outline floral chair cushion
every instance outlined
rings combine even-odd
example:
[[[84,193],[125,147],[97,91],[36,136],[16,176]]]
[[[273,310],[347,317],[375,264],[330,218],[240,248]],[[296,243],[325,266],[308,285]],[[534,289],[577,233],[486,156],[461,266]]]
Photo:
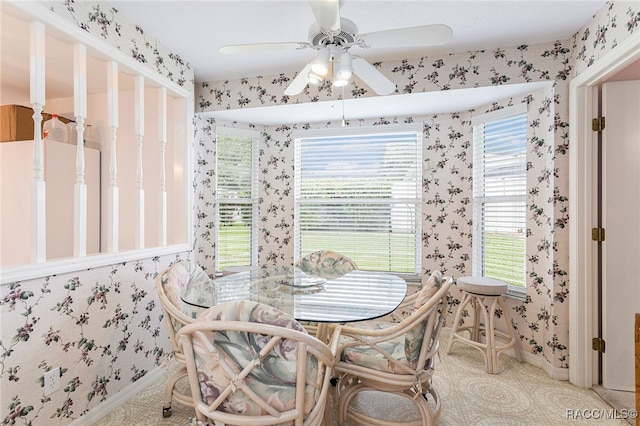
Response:
[[[188,285],[190,277],[189,272],[182,262],[178,262],[170,267],[165,276],[165,280],[163,283],[163,288],[166,296],[173,305],[179,309],[181,305],[180,295],[185,291]]]
[[[418,359],[423,342],[426,325],[426,321],[423,321],[420,326],[409,331],[407,333],[405,337],[405,349],[407,358],[414,361]],[[418,295],[413,306],[413,310],[418,310],[430,299],[435,295],[442,285],[442,273],[439,271],[434,271],[423,288],[418,291]]]
[[[194,338],[194,356],[199,379],[202,398],[205,403],[212,404],[221,393],[248,364],[254,363],[270,336],[264,336],[259,334],[233,331],[201,333]],[[285,338],[261,361],[245,379],[245,383],[259,396],[282,412],[295,408],[297,344]],[[242,321],[276,325],[306,333],[305,329],[294,319],[283,312],[263,304],[250,301],[235,301],[217,305],[205,311],[198,317],[198,321],[224,320],[229,321]],[[217,409],[228,413],[248,415],[263,415],[267,413],[259,406],[241,389],[237,387]],[[317,369],[317,361],[311,357],[307,362],[307,383],[305,389],[305,413],[310,412],[314,405],[313,396],[315,392]]]
[[[406,334],[378,345],[380,349],[390,354],[394,359],[411,368],[416,367],[424,337],[426,321],[409,330]],[[382,371],[394,373],[405,373],[399,370],[384,356],[377,350],[367,345],[349,347],[342,352],[341,360],[347,362]],[[412,309],[417,310],[437,292],[442,283],[442,275],[439,271],[435,271],[421,290]],[[357,324],[359,328],[380,329],[393,326],[394,324],[370,321]],[[345,343],[349,337],[342,337],[341,343]]]
[[[181,304],[180,295],[186,290],[188,286],[195,285],[212,281],[210,277],[205,273],[199,265],[185,261],[180,261],[171,266],[165,277],[164,286],[164,290],[167,297],[176,307],[180,308]]]
[[[402,371],[398,371],[395,365],[379,352],[368,345],[363,345],[350,347],[344,350],[341,355],[341,361],[351,363],[365,367],[391,373],[405,373]],[[399,362],[412,368],[416,365],[415,360],[411,361],[406,356],[404,340],[403,335],[394,339],[378,344],[378,347],[388,353]],[[358,324],[358,328],[369,329],[384,329],[392,326],[393,324],[375,321],[367,321]],[[351,338],[344,335],[341,339],[341,344],[345,343]]]
[[[191,313],[182,302],[181,297],[182,293],[190,286],[202,283],[212,282],[211,278],[204,272],[200,266],[194,263],[186,261],[180,261],[171,266],[165,275],[163,283],[163,287],[165,294],[169,300],[177,309],[191,317]],[[173,319],[173,327],[176,332],[182,327],[182,324]]]
[[[418,291],[418,296],[415,302],[414,306],[414,310],[418,309],[436,293],[441,288],[442,282],[443,277],[441,271],[435,270],[437,271],[433,271],[426,283]]]
[[[296,265],[303,271],[309,274],[316,275],[326,278],[337,278],[351,271],[358,269],[357,265],[348,257],[336,252],[327,250],[310,253],[299,260]]]

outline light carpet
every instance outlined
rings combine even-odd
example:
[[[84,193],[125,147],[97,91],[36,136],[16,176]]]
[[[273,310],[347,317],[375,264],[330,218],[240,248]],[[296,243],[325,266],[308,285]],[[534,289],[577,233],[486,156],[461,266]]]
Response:
[[[445,334],[441,339],[441,351],[436,363],[433,382],[442,399],[442,411],[436,425],[485,425],[489,426],[512,425],[612,425],[629,426],[619,413],[592,390],[575,387],[568,382],[553,380],[541,369],[526,363],[521,363],[505,354],[500,356],[500,374],[492,375],[485,373],[482,354],[476,349],[460,344],[455,344],[450,355],[444,354],[448,338]],[[194,410],[174,402],[172,417],[162,418],[162,404],[164,384],[173,369],[169,368],[162,379],[102,419],[95,426],[126,425],[190,425]],[[416,412],[411,403],[379,394],[370,393],[358,401],[360,408],[377,417],[385,417],[400,422],[415,418]],[[337,425],[335,394],[331,394],[333,424]]]

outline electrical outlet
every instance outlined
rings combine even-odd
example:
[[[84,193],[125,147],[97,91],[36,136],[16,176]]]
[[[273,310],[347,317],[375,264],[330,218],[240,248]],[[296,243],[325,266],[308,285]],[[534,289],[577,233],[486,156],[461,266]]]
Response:
[[[44,395],[47,396],[52,393],[59,389],[60,385],[60,366],[52,369],[44,374]]]

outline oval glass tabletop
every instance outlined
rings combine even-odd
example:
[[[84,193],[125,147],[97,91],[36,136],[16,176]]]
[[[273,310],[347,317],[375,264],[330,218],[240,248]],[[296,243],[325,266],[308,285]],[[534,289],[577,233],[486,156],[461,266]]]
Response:
[[[217,278],[210,283],[191,286],[181,296],[183,302],[198,308],[207,308],[219,303],[236,300],[250,300],[266,304],[282,310],[298,320],[325,322],[350,322],[371,319],[386,315],[397,307],[406,295],[407,287],[405,280],[392,274],[360,270],[351,271],[343,275],[322,277],[308,274],[297,268],[286,267],[255,269]]]

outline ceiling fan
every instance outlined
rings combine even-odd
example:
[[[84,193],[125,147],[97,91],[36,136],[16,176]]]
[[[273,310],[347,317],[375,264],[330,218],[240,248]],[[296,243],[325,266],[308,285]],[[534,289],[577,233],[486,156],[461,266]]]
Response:
[[[347,85],[353,73],[379,95],[388,95],[395,91],[396,85],[373,66],[362,58],[349,52],[351,47],[370,48],[414,47],[440,45],[449,41],[452,36],[451,28],[443,24],[424,25],[359,34],[355,23],[345,18],[340,17],[340,4],[342,0],[311,0],[310,4],[316,20],[309,28],[309,42],[282,42],[229,45],[221,47],[219,51],[224,54],[235,54],[287,50],[314,49],[318,51],[316,58],[301,70],[286,89],[285,95],[290,96],[300,94],[308,84],[319,84],[325,80],[331,81],[334,86],[339,87]]]

